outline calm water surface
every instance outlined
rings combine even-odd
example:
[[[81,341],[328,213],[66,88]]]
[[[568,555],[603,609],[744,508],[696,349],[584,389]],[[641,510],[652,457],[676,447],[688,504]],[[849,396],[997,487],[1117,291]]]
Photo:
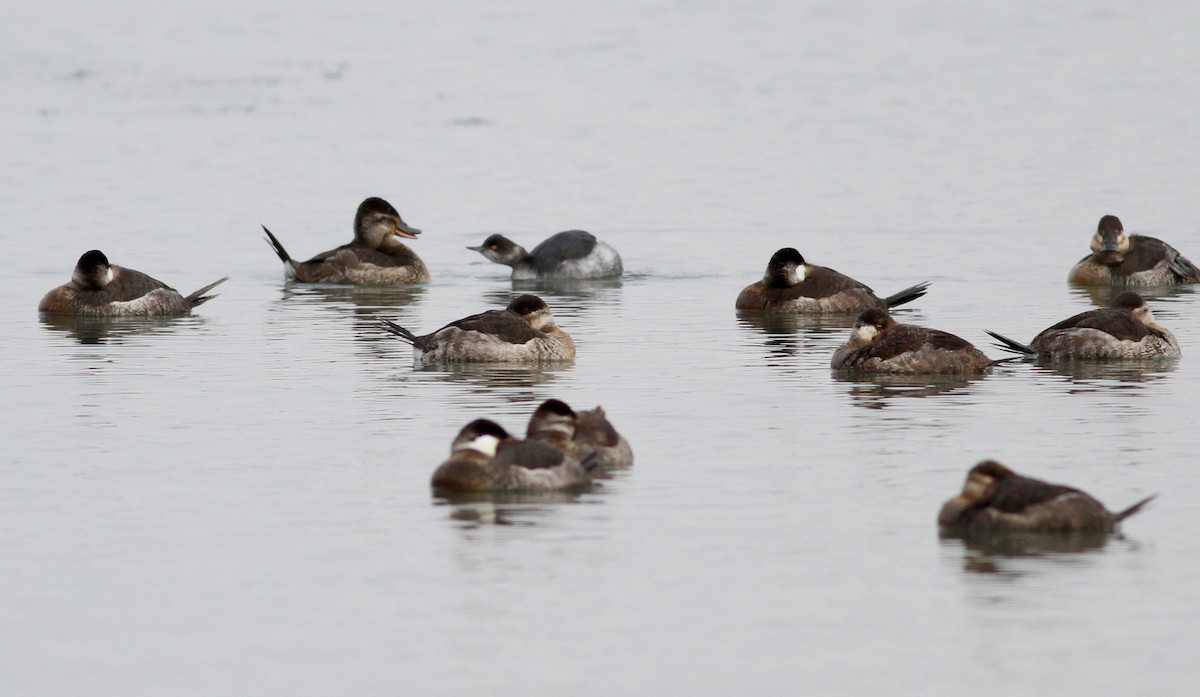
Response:
[[[1016,363],[973,381],[852,381],[829,375],[828,357],[848,333],[848,320],[789,321],[736,316],[732,301],[777,248],[790,245],[887,293],[930,279],[930,295],[897,315],[986,344],[985,327],[1025,340],[1053,322],[1107,300],[1068,288],[1063,280],[1105,212],[1200,257],[1197,5],[1020,2],[984,8],[945,3],[555,3],[526,0],[492,8],[378,2],[305,9],[259,0],[181,10],[148,3],[19,6],[0,27],[1,190],[6,283],[0,288],[4,402],[0,537],[0,681],[6,694],[318,695],[323,694],[940,694],[1189,693],[1200,647],[1200,498],[1194,468],[1200,301],[1192,290],[1165,293],[1151,305],[1188,354],[1179,361],[1065,370]],[[465,421],[487,415],[518,431],[538,402],[555,396],[581,408],[601,404],[635,447],[637,465],[576,496],[450,503],[430,496],[428,477]],[[973,463],[990,456],[1035,476],[1082,486],[1115,508],[1157,491],[1161,499],[1115,537],[1052,548],[939,540],[933,518]],[[450,370],[414,368],[409,349],[375,327],[382,316],[423,332],[530,290],[543,294],[580,348],[577,360],[557,367]],[[434,272],[433,283],[405,290],[289,286],[257,227],[265,222],[299,258],[347,241],[355,205],[368,194],[386,197],[425,235],[413,244]],[[91,248],[188,291],[229,273],[220,297],[185,319],[113,324],[40,320],[35,304]],[[505,270],[462,248],[500,231],[527,245],[572,226],[592,230],[622,251],[629,275],[619,283],[513,287]]]

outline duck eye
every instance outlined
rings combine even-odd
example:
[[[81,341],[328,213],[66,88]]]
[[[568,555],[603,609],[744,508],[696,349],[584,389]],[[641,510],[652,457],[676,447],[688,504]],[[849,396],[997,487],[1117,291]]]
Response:
[[[490,249],[494,251],[498,250],[498,245],[494,244],[490,246]]]

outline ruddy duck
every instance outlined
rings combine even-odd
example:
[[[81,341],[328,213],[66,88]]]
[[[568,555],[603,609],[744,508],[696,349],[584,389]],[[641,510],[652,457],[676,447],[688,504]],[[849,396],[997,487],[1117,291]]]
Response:
[[[910,302],[924,295],[929,285],[925,282],[912,286],[884,299],[877,297],[870,287],[829,268],[807,264],[801,254],[795,248],[784,248],[776,252],[770,260],[762,280],[748,286],[739,293],[735,306],[738,310],[762,310],[804,313],[848,313],[874,309],[883,310]]]
[[[1200,283],[1200,269],[1168,244],[1156,238],[1142,235],[1126,235],[1121,222],[1116,216],[1106,215],[1100,221],[1091,242],[1092,253],[1078,262],[1072,269],[1068,277],[1069,282],[1084,285],[1148,286],[1157,285],[1174,285]]]
[[[287,279],[308,283],[329,283],[363,285],[384,285],[417,283],[430,280],[430,275],[424,263],[410,248],[400,241],[400,237],[415,239],[421,231],[406,224],[392,205],[380,198],[372,197],[363,201],[357,209],[354,222],[354,241],[318,255],[305,262],[294,261],[275,236],[263,225],[269,243],[284,264]]]
[[[1080,490],[1019,475],[997,462],[989,460],[976,465],[969,472],[961,493],[944,504],[938,516],[938,524],[943,528],[966,532],[1112,532],[1119,522],[1138,512],[1156,496],[1150,496],[1117,513],[1110,512],[1096,499]]]
[[[447,491],[464,492],[550,491],[583,487],[590,483],[590,476],[578,461],[547,445],[534,441],[513,440],[501,426],[490,420],[477,419],[463,428],[452,443],[450,457],[435,470],[431,482],[433,488]]]
[[[994,362],[970,343],[955,335],[942,331],[898,323],[884,310],[872,309],[862,313],[858,318],[849,340],[835,352],[831,365],[832,369],[879,373],[927,374],[962,374],[979,373],[988,369]]]
[[[530,252],[502,235],[494,234],[486,238],[481,246],[466,248],[478,252],[491,261],[512,267],[511,278],[516,281],[541,278],[592,279],[614,278],[622,275],[623,269],[621,258],[614,248],[600,241],[592,234],[581,230],[569,230],[554,234],[539,244]]]
[[[1148,305],[1137,293],[1126,291],[1117,296],[1111,307],[1087,311],[1073,316],[1042,331],[1027,346],[992,331],[986,332],[1000,342],[999,347],[1009,352],[1053,360],[1142,358],[1181,355],[1180,347],[1174,335],[1156,322]]]
[[[607,419],[604,410],[599,406],[591,410],[576,412],[561,400],[551,399],[541,404],[532,416],[527,427],[526,438],[549,445],[591,466],[607,469],[626,467],[633,465],[633,452],[627,440],[621,436]]]
[[[381,320],[384,329],[413,346],[416,360],[427,363],[467,361],[480,362],[510,362],[563,360],[575,357],[575,348],[572,338],[556,325],[554,317],[545,302],[537,296],[526,294],[516,298],[503,310],[492,310],[455,321],[430,334],[417,336],[407,329],[387,320]]]
[[[95,316],[163,316],[188,314],[195,307],[216,296],[204,294],[229,279],[224,277],[186,296],[144,273],[109,263],[107,258],[100,250],[91,250],[82,255],[73,272],[71,281],[48,292],[39,303],[38,311],[47,313]]]

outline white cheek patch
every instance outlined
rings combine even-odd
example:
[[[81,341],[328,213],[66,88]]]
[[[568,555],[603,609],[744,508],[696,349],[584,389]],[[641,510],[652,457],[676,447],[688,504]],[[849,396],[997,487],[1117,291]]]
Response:
[[[105,270],[105,275],[103,283],[105,286],[111,283],[113,279],[113,273],[111,267]]]
[[[477,437],[466,444],[467,448],[477,451],[491,457],[495,456],[500,440],[494,436],[485,434]]]
[[[796,284],[802,282],[806,279],[807,275],[807,266],[802,264],[797,266],[794,272],[795,280]]]
[[[857,328],[855,331],[855,335],[862,341],[869,344],[878,335],[878,330],[873,325],[865,325]]]

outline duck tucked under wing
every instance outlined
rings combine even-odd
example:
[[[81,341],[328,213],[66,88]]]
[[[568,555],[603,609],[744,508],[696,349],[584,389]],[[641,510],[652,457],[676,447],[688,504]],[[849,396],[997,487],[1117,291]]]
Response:
[[[473,331],[494,336],[508,343],[515,344],[523,344],[538,337],[539,333],[526,322],[514,313],[506,310],[492,310],[460,319],[447,325],[443,329],[453,327],[466,331]]]
[[[501,443],[491,464],[501,466],[517,466],[529,469],[548,469],[558,466],[564,462],[565,457],[563,453],[551,447],[536,441],[510,441]]]
[[[1017,475],[1010,475],[1007,480],[994,487],[993,492],[987,498],[987,504],[1005,513],[1014,513],[1023,511],[1032,506],[1048,502],[1067,494],[1081,494],[1079,490],[1069,487],[1050,483]]]
[[[98,291],[92,296],[96,301],[105,302],[126,302],[140,298],[153,291],[159,289],[174,290],[165,284],[141,272],[113,265],[111,268],[113,272],[113,280],[102,290]]]
[[[804,280],[797,284],[780,290],[785,291],[780,297],[794,298],[799,297],[806,297],[819,299],[832,296],[846,291],[858,289],[871,293],[871,289],[865,285],[835,270],[826,267],[816,266],[809,266]]]
[[[1112,308],[1104,308],[1077,314],[1050,327],[1041,334],[1044,335],[1054,331],[1078,328],[1089,328],[1105,332],[1120,340],[1140,341],[1151,333],[1149,328],[1127,312]]]

